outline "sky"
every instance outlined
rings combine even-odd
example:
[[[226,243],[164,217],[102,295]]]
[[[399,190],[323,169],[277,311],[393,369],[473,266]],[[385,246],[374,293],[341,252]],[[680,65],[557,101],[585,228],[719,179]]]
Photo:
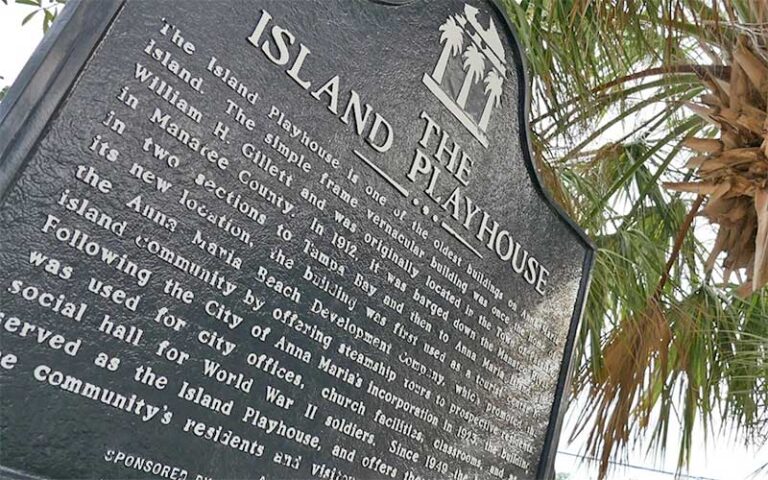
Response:
[[[745,448],[726,435],[708,439],[706,445],[702,440],[702,435],[696,435],[699,440],[696,444],[688,476],[679,478],[687,480],[733,480],[750,479],[761,480],[768,479],[768,473],[752,476],[757,469],[768,462],[768,447],[759,451]],[[21,5],[0,5],[0,78],[0,86],[8,85],[12,83],[39,42],[42,38],[41,18],[38,16],[25,26],[21,26],[22,19],[30,12],[32,7]],[[652,458],[648,458],[641,452],[631,452],[627,463],[640,468],[619,468],[609,475],[609,480],[669,480],[675,478],[672,474],[654,473],[643,469],[652,469],[672,472],[676,471],[676,451],[673,447],[664,460],[654,462]],[[594,480],[596,475],[594,466],[584,462],[580,455],[583,443],[578,440],[570,445],[566,441],[574,420],[572,414],[567,416],[556,464],[556,468],[559,473],[567,474],[567,480]],[[577,412],[579,402],[570,409]]]
[[[36,19],[22,28],[20,24],[25,15],[31,11],[31,7],[18,5],[7,6],[0,3],[0,78],[0,85],[4,86],[9,85],[18,74],[42,37],[42,28]]]

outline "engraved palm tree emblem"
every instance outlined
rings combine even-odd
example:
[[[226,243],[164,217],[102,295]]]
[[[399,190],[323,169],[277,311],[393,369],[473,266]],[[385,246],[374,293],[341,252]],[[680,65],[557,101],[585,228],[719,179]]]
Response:
[[[441,82],[450,57],[457,55],[461,52],[463,45],[463,31],[456,21],[455,17],[450,17],[440,26],[439,31],[441,32],[440,41],[443,45],[443,49],[433,72],[432,76],[436,81]]]
[[[463,67],[466,73],[465,79],[457,99],[458,105],[463,108],[465,107],[469,94],[471,86],[476,83],[483,75],[485,68],[485,59],[483,55],[474,44],[471,44],[463,55],[464,60]]]
[[[487,96],[487,100],[480,119],[479,126],[484,131],[486,130],[490,120],[490,117],[494,107],[500,105],[500,100],[502,92],[503,78],[494,70],[490,70],[484,79],[485,87],[485,92]]]
[[[503,84],[506,74],[506,58],[503,45],[492,18],[486,27],[478,21],[479,9],[466,4],[462,13],[449,16],[438,29],[440,33],[439,39],[442,49],[432,72],[423,74],[422,82],[438,99],[484,147],[488,147],[487,131],[489,127],[493,110],[502,105]]]

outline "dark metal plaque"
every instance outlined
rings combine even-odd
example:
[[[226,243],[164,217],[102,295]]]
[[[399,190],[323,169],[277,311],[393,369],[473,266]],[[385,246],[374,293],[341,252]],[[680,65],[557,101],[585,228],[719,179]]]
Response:
[[[569,372],[569,363],[593,255],[589,241],[552,203],[540,186],[531,163],[526,127],[527,95],[522,55],[507,20],[494,2],[449,0],[386,2],[364,0],[154,1],[72,1],[0,107],[0,465],[5,476],[71,478],[301,479],[529,479],[550,477]]]

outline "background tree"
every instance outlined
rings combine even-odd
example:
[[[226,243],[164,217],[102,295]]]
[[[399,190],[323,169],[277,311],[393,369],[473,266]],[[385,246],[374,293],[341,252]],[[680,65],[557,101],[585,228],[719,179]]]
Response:
[[[578,345],[575,393],[588,399],[576,432],[587,436],[587,454],[601,458],[600,475],[605,476],[611,458],[623,456],[632,444],[646,439],[648,448],[666,449],[671,425],[680,423],[679,465],[689,462],[694,428],[698,421],[708,431],[716,418],[724,433],[737,432],[744,441],[765,442],[768,390],[768,298],[765,293],[766,205],[765,135],[766,115],[766,3],[762,0],[523,0],[504,2],[523,42],[532,72],[533,126],[539,171],[558,200],[587,231],[600,249]],[[721,226],[715,240],[706,241],[706,223],[694,221],[701,212]],[[616,140],[605,142],[612,131],[620,132]],[[671,187],[683,194],[663,189],[664,180]]]
[[[3,4],[8,5],[9,2],[29,6],[32,10],[22,20],[22,25],[25,25],[36,17],[41,19],[43,31],[47,32],[58,14],[61,8],[68,0],[0,0]]]

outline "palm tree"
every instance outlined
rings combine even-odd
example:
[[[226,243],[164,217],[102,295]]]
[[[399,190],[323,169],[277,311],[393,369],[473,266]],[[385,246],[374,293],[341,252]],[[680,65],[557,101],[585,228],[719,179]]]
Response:
[[[458,54],[463,47],[463,30],[458,24],[455,18],[451,16],[439,27],[439,31],[441,31],[440,42],[444,47],[432,74],[433,79],[440,85],[445,72],[449,58]]]
[[[491,69],[484,79],[486,85],[485,92],[488,96],[479,124],[479,128],[486,132],[493,107],[500,105],[500,99],[502,92],[503,78],[495,69]]]
[[[475,44],[470,44],[463,56],[464,60],[463,67],[466,72],[465,78],[457,98],[457,103],[461,108],[465,107],[471,86],[479,80],[483,76],[485,68],[485,58]]]
[[[721,424],[725,432],[738,432],[745,441],[764,442],[768,415],[768,293],[765,289],[768,240],[768,136],[765,129],[768,87],[768,4],[763,0],[645,0],[639,3],[622,0],[555,2],[547,0],[505,0],[505,4],[521,38],[533,75],[532,124],[537,167],[554,196],[590,234],[599,250],[577,350],[574,394],[587,400],[575,435],[584,434],[587,454],[601,459],[600,477],[605,477],[610,461],[621,457],[632,443],[662,450],[671,445],[668,433],[674,423],[682,427],[682,439],[677,445],[680,468],[689,463],[695,425]],[[622,122],[633,127],[618,138],[605,135]],[[700,235],[712,226],[719,230],[713,242]]]

